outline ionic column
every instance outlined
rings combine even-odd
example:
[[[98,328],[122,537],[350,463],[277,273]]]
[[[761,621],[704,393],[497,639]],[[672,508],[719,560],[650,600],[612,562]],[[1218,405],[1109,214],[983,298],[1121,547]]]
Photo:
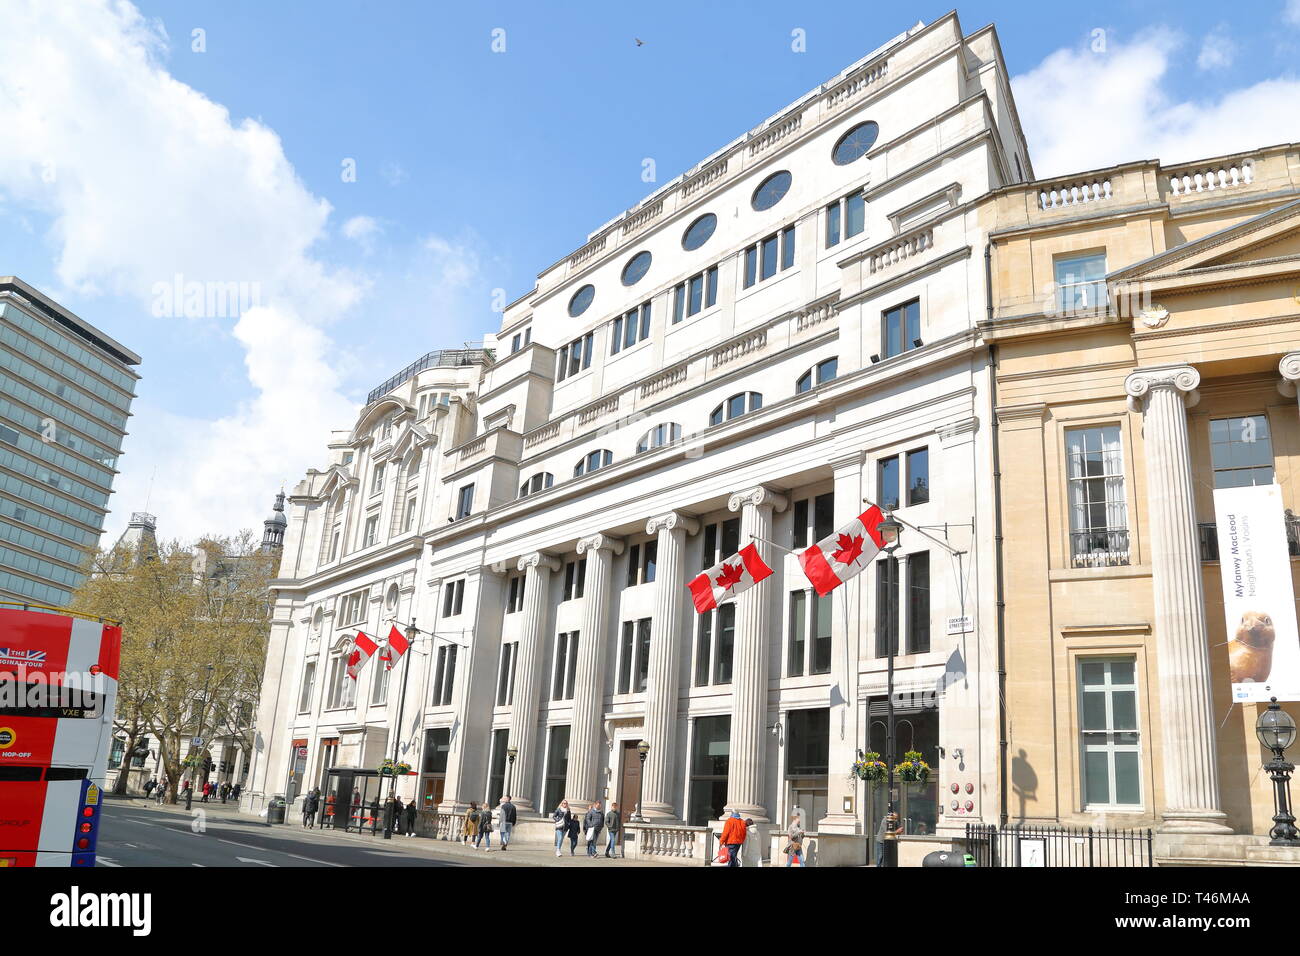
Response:
[[[754,587],[737,597],[736,625],[734,638],[731,729],[727,807],[758,822],[768,821],[764,800],[768,666],[768,631],[770,583]],[[760,555],[770,567],[775,563],[772,547],[760,539],[772,539],[772,512],[786,508],[787,498],[764,486],[730,495],[729,510],[741,512],[741,547],[756,539]]]
[[[1300,373],[1300,351],[1288,353],[1279,361],[1279,371],[1283,379],[1278,385],[1279,391],[1284,395],[1300,400]]]
[[[545,670],[542,660],[548,617],[547,602],[551,573],[558,570],[562,564],[554,557],[540,551],[519,558],[517,569],[526,572],[522,627],[520,628],[516,682],[509,734],[510,743],[518,752],[512,776],[513,801],[521,812],[534,812],[534,770],[538,765],[538,711]]]
[[[675,511],[649,519],[646,533],[657,534],[657,559],[654,609],[652,623],[645,708],[644,735],[651,748],[645,767],[642,815],[659,819],[678,819],[672,798],[678,693],[678,673],[686,577],[683,573],[683,552],[686,535],[697,533],[700,526],[697,520]]]
[[[572,808],[578,810],[599,797],[598,776],[602,730],[605,666],[605,648],[609,638],[607,623],[613,558],[624,550],[623,540],[603,534],[597,534],[577,541],[577,555],[586,557],[583,624],[578,639],[578,653],[565,792]]]
[[[1194,504],[1186,406],[1197,401],[1198,370],[1189,366],[1165,366],[1133,371],[1124,384],[1132,406],[1143,410],[1157,654],[1157,668],[1162,728],[1161,752],[1164,772],[1164,832],[1231,832],[1219,802],[1216,743],[1201,570]]]

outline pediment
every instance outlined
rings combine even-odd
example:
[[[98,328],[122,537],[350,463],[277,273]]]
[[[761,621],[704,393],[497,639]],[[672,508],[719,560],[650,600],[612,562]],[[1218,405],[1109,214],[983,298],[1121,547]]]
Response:
[[[326,477],[317,495],[319,500],[326,500],[330,497],[340,488],[356,484],[357,480],[348,470],[345,466],[338,464],[332,464],[326,471]]]
[[[1190,288],[1206,285],[1222,285],[1250,281],[1261,281],[1300,272],[1300,201],[1295,201],[1186,243],[1110,273],[1106,278],[1112,288],[1132,284],[1152,290]]]

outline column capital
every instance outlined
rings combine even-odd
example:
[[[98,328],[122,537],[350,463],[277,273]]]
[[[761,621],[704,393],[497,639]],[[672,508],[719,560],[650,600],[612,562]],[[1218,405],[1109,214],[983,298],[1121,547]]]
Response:
[[[786,496],[765,485],[760,485],[743,491],[733,493],[729,496],[728,507],[730,511],[739,511],[747,504],[757,507],[768,507],[776,511],[782,511],[788,506],[788,500]]]
[[[1300,350],[1283,355],[1278,367],[1283,380],[1277,384],[1280,393],[1287,397],[1297,397],[1297,387],[1300,383]]]
[[[656,534],[660,529],[674,530],[681,527],[689,534],[697,534],[701,523],[694,517],[678,511],[671,511],[651,518],[647,521],[646,530],[647,534]]]
[[[1169,389],[1183,393],[1189,407],[1196,404],[1199,397],[1195,391],[1200,381],[1200,372],[1191,365],[1171,365],[1136,369],[1125,378],[1125,391],[1130,400],[1130,407],[1134,407],[1139,400],[1148,395],[1154,389]]]
[[[537,551],[521,556],[518,560],[517,569],[521,571],[543,567],[553,572],[559,571],[563,564],[554,556],[542,551]]]
[[[624,549],[624,540],[605,533],[597,533],[597,534],[581,538],[577,541],[576,550],[578,555],[583,555],[589,551],[609,550],[612,554],[617,555],[622,553]]]

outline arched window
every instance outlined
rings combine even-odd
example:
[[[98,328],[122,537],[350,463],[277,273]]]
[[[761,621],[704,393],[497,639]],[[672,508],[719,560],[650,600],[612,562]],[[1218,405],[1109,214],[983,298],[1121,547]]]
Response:
[[[660,424],[649,430],[637,443],[636,450],[638,454],[664,446],[680,439],[682,434],[681,425],[670,422]]]
[[[609,450],[597,450],[589,453],[580,460],[574,468],[574,477],[578,477],[612,464],[613,456]]]
[[[832,357],[818,363],[807,371],[796,382],[796,394],[809,391],[814,387],[835,379],[837,375],[838,357]]]
[[[709,422],[710,426],[717,425],[756,410],[762,407],[762,394],[755,392],[743,392],[732,396],[715,408],[710,416]]]
[[[541,472],[536,474],[521,484],[518,497],[523,498],[546,488],[552,487],[554,480],[553,474],[546,472]]]

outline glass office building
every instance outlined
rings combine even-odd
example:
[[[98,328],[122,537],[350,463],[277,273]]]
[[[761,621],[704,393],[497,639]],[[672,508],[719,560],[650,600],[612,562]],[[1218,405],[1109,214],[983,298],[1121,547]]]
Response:
[[[0,600],[64,606],[84,576],[85,558],[98,546],[135,388],[140,357],[17,278],[0,277]]]

